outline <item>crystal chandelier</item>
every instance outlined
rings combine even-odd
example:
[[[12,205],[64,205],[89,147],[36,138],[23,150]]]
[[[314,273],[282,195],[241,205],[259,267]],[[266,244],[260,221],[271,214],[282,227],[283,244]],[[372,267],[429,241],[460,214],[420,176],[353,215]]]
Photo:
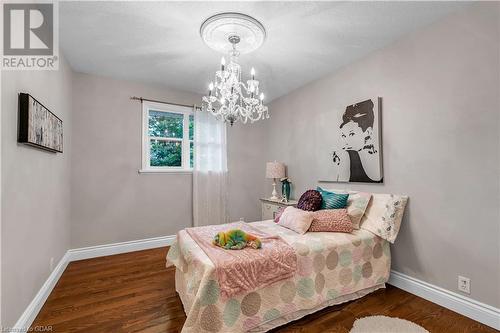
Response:
[[[207,45],[219,51],[225,51],[229,53],[229,61],[227,65],[224,56],[221,60],[220,70],[216,71],[214,81],[209,84],[208,95],[203,97],[202,109],[209,112],[216,117],[227,122],[232,126],[237,121],[244,123],[256,121],[269,118],[268,107],[263,104],[264,95],[259,88],[259,81],[255,79],[255,69],[251,69],[250,76],[245,85],[242,79],[241,66],[237,63],[240,52],[237,47],[244,38],[243,50],[247,53],[257,48],[263,43],[265,36],[264,27],[256,20],[246,15],[237,13],[223,13],[211,17],[203,23],[200,32]],[[225,45],[221,44],[221,38],[226,38]],[[229,50],[226,45],[230,45]]]

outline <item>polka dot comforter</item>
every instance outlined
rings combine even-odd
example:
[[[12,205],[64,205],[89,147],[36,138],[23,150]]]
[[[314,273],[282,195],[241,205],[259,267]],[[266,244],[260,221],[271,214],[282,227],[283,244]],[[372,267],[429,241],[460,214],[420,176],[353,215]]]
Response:
[[[205,253],[188,234],[185,230],[179,232],[178,237],[183,240],[174,242],[167,255],[167,265],[176,265],[176,289],[182,301],[187,318],[182,332],[263,332],[319,310],[325,307],[361,297],[379,288],[383,288],[389,277],[391,260],[389,243],[381,238],[365,230],[355,230],[351,233],[311,232],[301,235],[282,227],[272,221],[252,222],[252,226],[268,234],[280,236],[295,249],[297,260],[297,270],[294,276],[245,294],[237,295],[227,299],[221,296],[214,265]]]

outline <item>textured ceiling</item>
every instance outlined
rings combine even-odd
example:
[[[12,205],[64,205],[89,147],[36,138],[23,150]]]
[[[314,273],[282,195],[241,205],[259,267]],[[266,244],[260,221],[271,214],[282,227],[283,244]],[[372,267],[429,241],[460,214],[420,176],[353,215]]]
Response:
[[[260,49],[239,58],[244,73],[255,67],[268,101],[285,94],[313,80],[323,76],[378,49],[415,30],[430,23],[466,4],[453,2],[60,2],[60,43],[62,51],[75,71],[158,84],[191,92],[204,93],[213,73],[218,67],[221,55],[207,47],[199,37],[199,27],[206,18],[218,12],[237,11],[253,16],[263,24],[267,31],[267,39]]]

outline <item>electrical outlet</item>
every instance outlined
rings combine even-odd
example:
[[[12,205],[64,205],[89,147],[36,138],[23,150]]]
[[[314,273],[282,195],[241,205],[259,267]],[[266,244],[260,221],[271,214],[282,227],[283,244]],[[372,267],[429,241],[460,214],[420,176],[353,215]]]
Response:
[[[458,276],[458,290],[465,293],[470,294],[470,278],[465,277],[461,276]]]
[[[51,257],[49,262],[49,266],[50,272],[52,272],[54,268],[54,257]]]

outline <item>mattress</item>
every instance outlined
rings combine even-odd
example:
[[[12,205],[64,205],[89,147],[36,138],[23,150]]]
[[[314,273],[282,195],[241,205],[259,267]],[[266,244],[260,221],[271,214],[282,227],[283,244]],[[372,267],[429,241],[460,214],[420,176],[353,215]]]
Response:
[[[176,289],[182,301],[187,318],[181,332],[263,332],[332,305],[359,298],[373,291],[384,287],[389,277],[391,260],[389,243],[368,231],[356,230],[352,233],[311,232],[301,235],[278,225],[271,221],[252,222],[252,225],[269,234],[281,236],[297,253],[297,270],[293,277],[284,279],[266,287],[228,299],[221,297],[215,273],[215,267],[205,253],[185,231],[181,231],[183,243],[176,241],[171,247],[167,256],[167,265],[176,265]]]

